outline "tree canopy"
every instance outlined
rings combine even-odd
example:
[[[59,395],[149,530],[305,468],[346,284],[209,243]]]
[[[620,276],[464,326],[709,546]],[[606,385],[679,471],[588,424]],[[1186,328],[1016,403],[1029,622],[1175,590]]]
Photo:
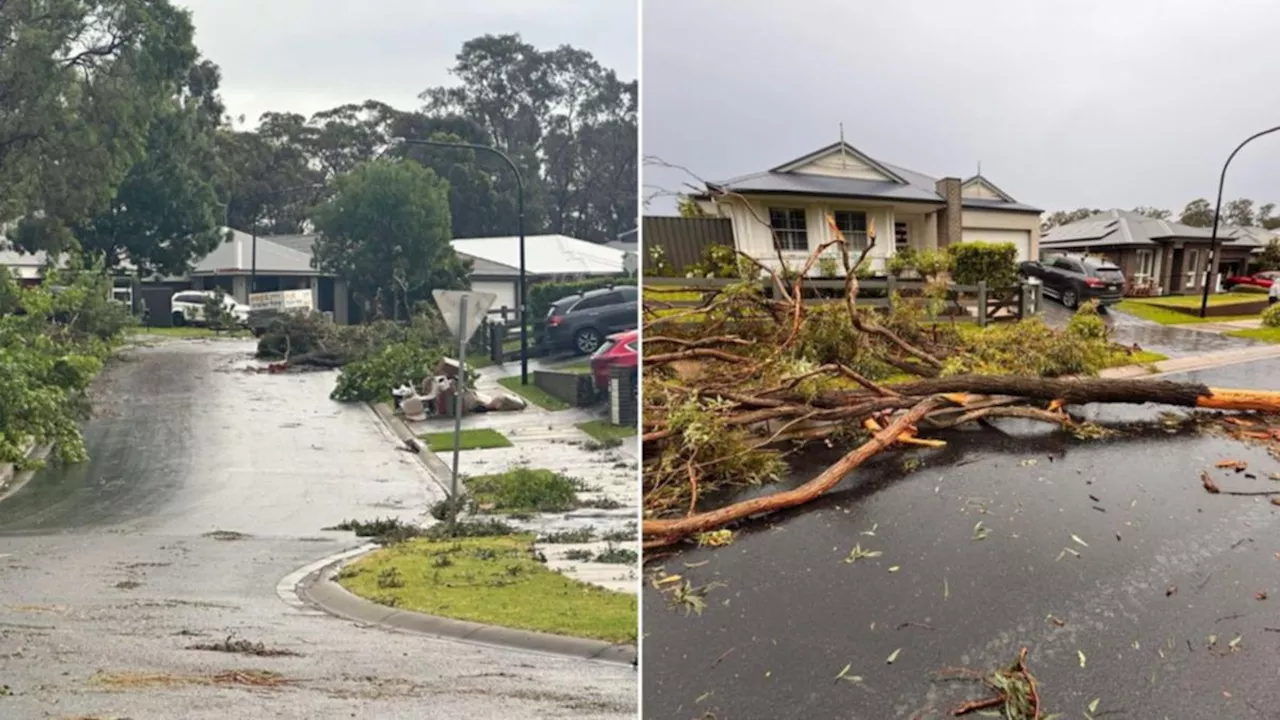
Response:
[[[343,278],[368,312],[396,318],[407,317],[419,302],[430,301],[432,289],[465,289],[469,269],[450,246],[451,219],[447,184],[432,170],[411,161],[383,159],[362,163],[334,180],[334,193],[315,213],[315,226],[320,235],[315,250],[316,267]]]

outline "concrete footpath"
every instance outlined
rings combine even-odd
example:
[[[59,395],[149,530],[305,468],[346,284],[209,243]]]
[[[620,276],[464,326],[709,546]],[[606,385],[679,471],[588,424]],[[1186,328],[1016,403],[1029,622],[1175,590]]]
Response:
[[[1280,358],[1280,345],[1259,345],[1236,349],[1226,350],[1187,357],[1172,358],[1149,365],[1133,365],[1107,369],[1100,372],[1099,376],[1105,378],[1131,378],[1152,377],[1175,373],[1187,372],[1261,360]]]

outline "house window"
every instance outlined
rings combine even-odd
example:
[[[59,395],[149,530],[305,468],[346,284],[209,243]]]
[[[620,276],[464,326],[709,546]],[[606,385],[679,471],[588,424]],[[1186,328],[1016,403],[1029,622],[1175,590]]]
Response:
[[[894,226],[895,236],[895,252],[901,252],[909,247],[909,233],[907,223],[903,222],[895,222]]]
[[[770,223],[781,249],[785,251],[809,251],[805,210],[795,208],[770,208],[769,213]]]
[[[1136,272],[1133,279],[1135,283],[1146,283],[1152,280],[1154,272],[1154,252],[1150,250],[1141,249],[1136,251]]]
[[[1197,284],[1196,280],[1197,270],[1199,262],[1199,253],[1198,249],[1188,249],[1185,254],[1184,266],[1186,274],[1188,286],[1194,286]]]
[[[836,211],[833,213],[836,226],[844,236],[849,248],[853,250],[864,250],[868,243],[866,213],[861,211]]]

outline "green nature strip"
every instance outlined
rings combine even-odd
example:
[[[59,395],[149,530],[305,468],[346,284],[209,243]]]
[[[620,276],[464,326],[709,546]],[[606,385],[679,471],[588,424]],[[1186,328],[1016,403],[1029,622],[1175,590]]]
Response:
[[[458,446],[460,450],[476,450],[511,447],[512,443],[508,438],[496,430],[485,428],[461,430]],[[454,447],[454,433],[450,431],[420,435],[420,438],[426,442],[430,450],[434,452],[452,451]]]
[[[406,610],[505,627],[621,643],[637,641],[638,598],[576,581],[549,569],[534,558],[531,548],[533,535],[436,540],[416,539],[375,551],[340,571],[337,581],[348,590],[371,601]]]

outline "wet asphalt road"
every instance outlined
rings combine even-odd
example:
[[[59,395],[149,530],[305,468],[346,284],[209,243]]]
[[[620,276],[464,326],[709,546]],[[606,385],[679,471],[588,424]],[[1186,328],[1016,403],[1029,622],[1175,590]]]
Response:
[[[1110,329],[1112,341],[1126,345],[1137,345],[1146,350],[1161,353],[1171,358],[1195,356],[1226,350],[1257,345],[1258,341],[1191,329],[1179,326],[1165,326],[1112,309],[1101,314]],[[1054,327],[1064,327],[1072,316],[1072,312],[1053,300],[1046,298],[1042,315],[1045,322]]]
[[[1214,470],[1223,490],[1280,490],[1266,475],[1280,471],[1280,463],[1263,449],[1205,436],[1154,431],[1101,441],[1081,441],[1026,424],[1001,423],[1004,433],[970,430],[946,449],[919,454],[925,465],[911,474],[889,457],[857,472],[824,501],[746,529],[728,548],[687,551],[655,563],[699,586],[713,584],[702,616],[667,607],[662,596],[646,585],[644,601],[644,705],[646,716],[680,719],[815,718],[942,718],[962,701],[986,695],[972,684],[933,682],[945,667],[989,669],[1009,664],[1025,646],[1047,711],[1081,719],[1096,698],[1095,718],[1243,719],[1280,717],[1280,510],[1265,498],[1207,494],[1197,473],[1223,459],[1244,459],[1258,478]],[[1216,386],[1280,389],[1280,361],[1233,366],[1186,376]],[[1090,409],[1094,418],[1126,421],[1154,417],[1158,408]],[[810,456],[796,483],[814,474],[837,456]],[[855,545],[884,555],[845,563]],[[845,666],[861,683],[835,679]],[[990,534],[975,541],[978,521]]]
[[[365,407],[341,406],[326,399],[335,377],[327,373],[274,376],[243,373],[251,345],[238,342],[178,342],[133,351],[106,371],[95,388],[98,414],[86,430],[92,461],[82,466],[40,472],[25,488],[0,504],[0,687],[0,719],[94,716],[138,720],[185,718],[465,718],[636,717],[636,675],[634,669],[366,628],[316,612],[296,610],[277,596],[276,585],[284,576],[316,560],[362,543],[349,533],[322,531],[347,517],[416,516],[441,493]],[[133,688],[96,684],[95,673],[207,674],[230,669],[271,670],[293,681],[282,690],[200,685]],[[301,653],[301,657],[257,657],[185,649],[192,643],[220,640],[230,635]],[[216,530],[244,533],[244,539],[225,541],[204,536]]]

